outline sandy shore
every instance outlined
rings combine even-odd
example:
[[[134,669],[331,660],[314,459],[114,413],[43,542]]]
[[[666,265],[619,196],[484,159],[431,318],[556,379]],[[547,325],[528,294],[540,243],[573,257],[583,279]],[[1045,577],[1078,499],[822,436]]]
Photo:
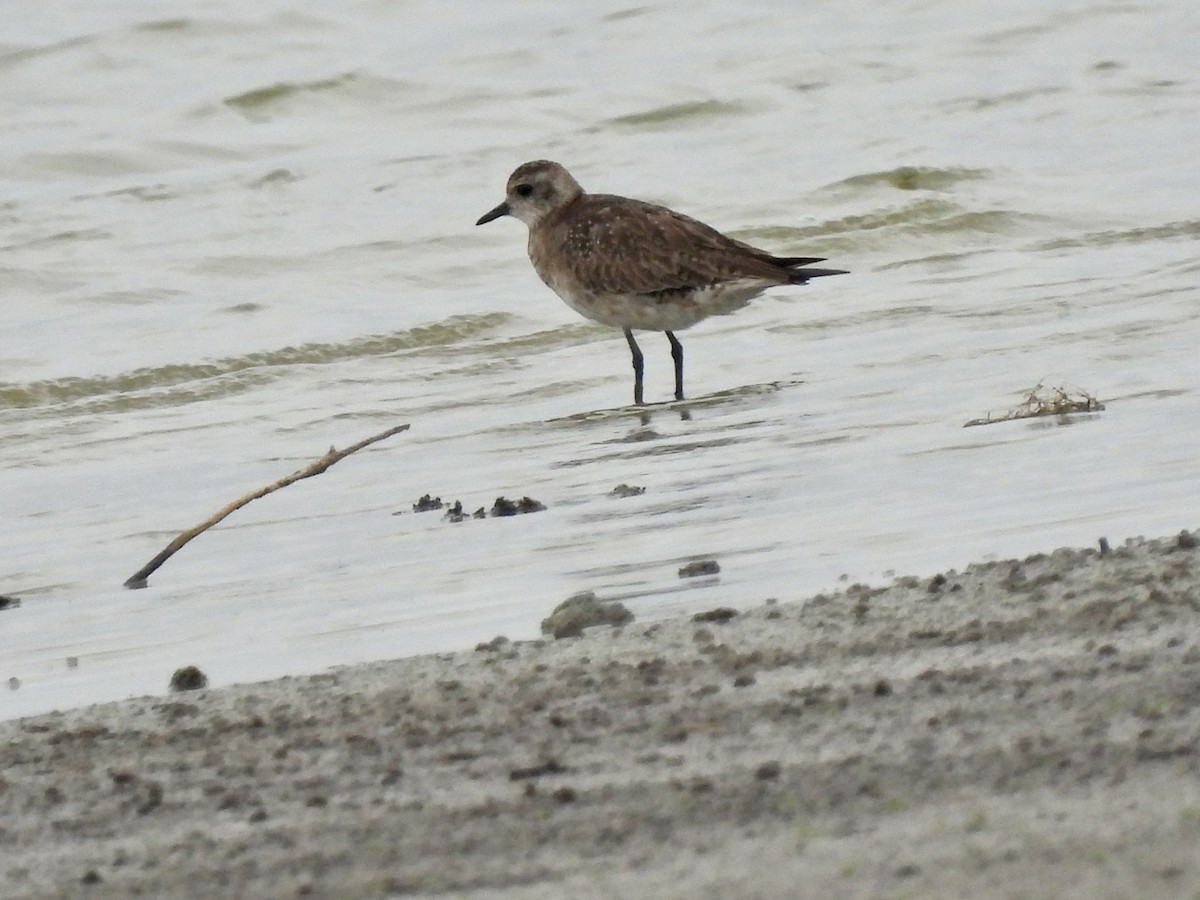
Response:
[[[140,699],[0,724],[0,897],[286,897],[461,896],[497,898],[622,897],[739,898],[768,897],[1176,898],[1200,896],[1200,555],[1195,534],[1098,549],[1068,550],[782,603],[743,609],[726,621],[675,620],[590,629],[582,636],[349,668],[313,677]]]

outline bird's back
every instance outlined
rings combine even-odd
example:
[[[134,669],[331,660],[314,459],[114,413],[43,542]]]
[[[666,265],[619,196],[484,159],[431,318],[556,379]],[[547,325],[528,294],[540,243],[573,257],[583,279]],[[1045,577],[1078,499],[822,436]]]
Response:
[[[702,222],[659,205],[609,194],[584,194],[545,217],[530,233],[529,246],[531,260],[544,280],[568,280],[583,290],[614,294],[655,294],[660,292],[703,288],[729,281],[755,280],[767,285],[789,283],[792,277],[785,261],[726,236]]]

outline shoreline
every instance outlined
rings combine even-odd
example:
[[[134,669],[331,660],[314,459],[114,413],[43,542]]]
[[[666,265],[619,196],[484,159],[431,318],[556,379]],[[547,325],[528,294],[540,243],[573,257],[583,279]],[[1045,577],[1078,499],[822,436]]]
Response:
[[[723,897],[1180,897],[1200,889],[1200,531],[1151,540],[1133,539],[1109,550],[1065,549],[953,571],[744,609],[726,621],[666,620],[590,629],[578,638],[511,643],[498,640],[470,651],[345,667],[316,675],[116,702],[0,723],[0,894],[7,898],[77,896],[276,897],[464,896],[525,898],[634,896]]]

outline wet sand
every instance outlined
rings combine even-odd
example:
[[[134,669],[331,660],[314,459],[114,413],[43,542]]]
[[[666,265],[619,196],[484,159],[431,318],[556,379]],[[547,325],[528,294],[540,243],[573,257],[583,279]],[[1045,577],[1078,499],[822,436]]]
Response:
[[[1200,896],[1200,559],[1196,533],[1099,549],[1070,549],[808,598],[743,607],[730,619],[682,619],[589,629],[582,637],[515,644],[499,640],[473,651],[348,668],[310,677],[144,698],[0,724],[0,897],[287,897],[460,896],[499,898],[681,897],[1179,898]]]

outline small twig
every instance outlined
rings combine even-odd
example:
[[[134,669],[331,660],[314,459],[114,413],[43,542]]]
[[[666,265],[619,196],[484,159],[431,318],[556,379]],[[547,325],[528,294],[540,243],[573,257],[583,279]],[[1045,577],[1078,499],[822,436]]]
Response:
[[[307,466],[271,484],[250,493],[224,507],[211,517],[200,524],[180,534],[149,562],[123,583],[126,588],[146,588],[148,577],[188,542],[232,513],[250,502],[303,479],[320,474],[347,456],[373,443],[383,440],[408,429],[409,425],[405,424],[391,428],[339,451],[332,447],[327,453]]]

